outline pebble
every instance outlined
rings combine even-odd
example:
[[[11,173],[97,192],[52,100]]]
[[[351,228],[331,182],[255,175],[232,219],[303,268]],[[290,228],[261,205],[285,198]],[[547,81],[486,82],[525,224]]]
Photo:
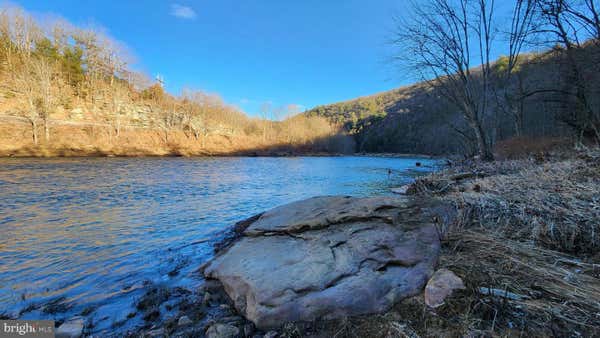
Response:
[[[188,316],[183,316],[179,318],[178,322],[178,326],[184,326],[189,325],[193,323]]]

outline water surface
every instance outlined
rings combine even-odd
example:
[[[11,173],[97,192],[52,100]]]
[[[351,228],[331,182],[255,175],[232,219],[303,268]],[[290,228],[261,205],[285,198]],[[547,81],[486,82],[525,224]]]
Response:
[[[162,284],[192,288],[202,281],[196,269],[212,255],[212,244],[227,226],[272,207],[317,195],[344,195],[363,196],[389,194],[389,188],[407,183],[417,175],[434,169],[437,161],[419,158],[341,157],[300,157],[296,158],[96,158],[74,159],[0,159],[0,314],[35,319],[60,319],[83,313],[94,318],[99,330],[123,319],[131,312],[145,285]],[[422,163],[421,167],[414,166],[417,161]]]

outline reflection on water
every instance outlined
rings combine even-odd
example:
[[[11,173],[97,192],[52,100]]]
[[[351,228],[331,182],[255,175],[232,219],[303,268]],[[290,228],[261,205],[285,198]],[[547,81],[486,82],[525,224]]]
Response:
[[[408,182],[416,174],[433,169],[434,160],[414,159],[353,157],[321,157],[317,158],[156,158],[134,159],[103,158],[83,159],[0,159],[0,313],[23,318],[39,318],[59,319],[82,313],[105,319],[109,324],[127,316],[145,283],[165,283],[171,286],[193,287],[201,281],[196,270],[212,253],[210,241],[216,239],[225,227],[237,221],[278,205],[313,196],[339,194],[359,196],[388,193],[390,187]],[[415,168],[415,160],[424,164]]]

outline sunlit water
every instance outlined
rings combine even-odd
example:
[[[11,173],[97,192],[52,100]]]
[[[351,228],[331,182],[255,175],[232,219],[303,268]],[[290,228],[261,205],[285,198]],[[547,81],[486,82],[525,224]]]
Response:
[[[272,207],[317,195],[348,195],[361,196],[389,194],[389,188],[407,183],[417,175],[435,169],[437,161],[426,159],[355,157],[308,157],[304,158],[147,158],[139,159],[105,158],[73,159],[0,159],[0,315],[34,319],[62,319],[83,313],[93,317],[99,331],[124,318],[133,310],[145,286],[151,283],[193,288],[202,281],[197,268],[212,255],[212,245],[229,225]],[[414,166],[417,161],[422,163],[421,167]],[[41,306],[49,303],[55,306]]]

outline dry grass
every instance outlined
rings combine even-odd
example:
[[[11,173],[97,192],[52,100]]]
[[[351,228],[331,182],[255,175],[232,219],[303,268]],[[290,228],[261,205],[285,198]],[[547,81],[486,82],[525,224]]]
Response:
[[[559,335],[566,332],[579,332],[585,336],[600,332],[600,265],[580,262],[578,258],[536,246],[532,243],[517,241],[483,232],[470,230],[451,234],[447,239],[441,265],[454,271],[463,277],[468,287],[468,295],[474,302],[483,304],[493,309],[494,317],[491,322],[482,318],[480,329],[507,331],[517,329],[521,332],[537,333],[543,335]],[[523,297],[520,299],[509,299],[483,294],[478,290],[483,287],[506,291]]]
[[[479,185],[480,193],[467,192],[462,195],[466,204],[472,206],[478,217],[479,224],[489,230],[501,232],[508,237],[518,239],[531,239],[541,246],[561,251],[579,254],[596,254],[600,248],[600,167],[582,160],[570,160],[544,164],[538,167],[524,169],[515,174],[501,175],[475,180],[474,184]]]
[[[498,142],[495,146],[495,152],[500,159],[515,159],[527,157],[531,154],[543,154],[554,150],[558,148],[567,148],[571,143],[568,138],[550,137],[514,137],[509,139]]]
[[[517,240],[532,240],[538,245],[560,251],[579,255],[594,256],[600,249],[600,151],[586,151],[565,159],[565,154],[557,154],[541,163],[536,159],[517,160],[488,163],[466,163],[417,180],[410,190],[414,193],[424,195],[436,195],[452,201],[467,213],[472,213],[473,223],[471,227],[481,228],[488,232],[498,234]],[[451,178],[468,175],[467,180]]]

